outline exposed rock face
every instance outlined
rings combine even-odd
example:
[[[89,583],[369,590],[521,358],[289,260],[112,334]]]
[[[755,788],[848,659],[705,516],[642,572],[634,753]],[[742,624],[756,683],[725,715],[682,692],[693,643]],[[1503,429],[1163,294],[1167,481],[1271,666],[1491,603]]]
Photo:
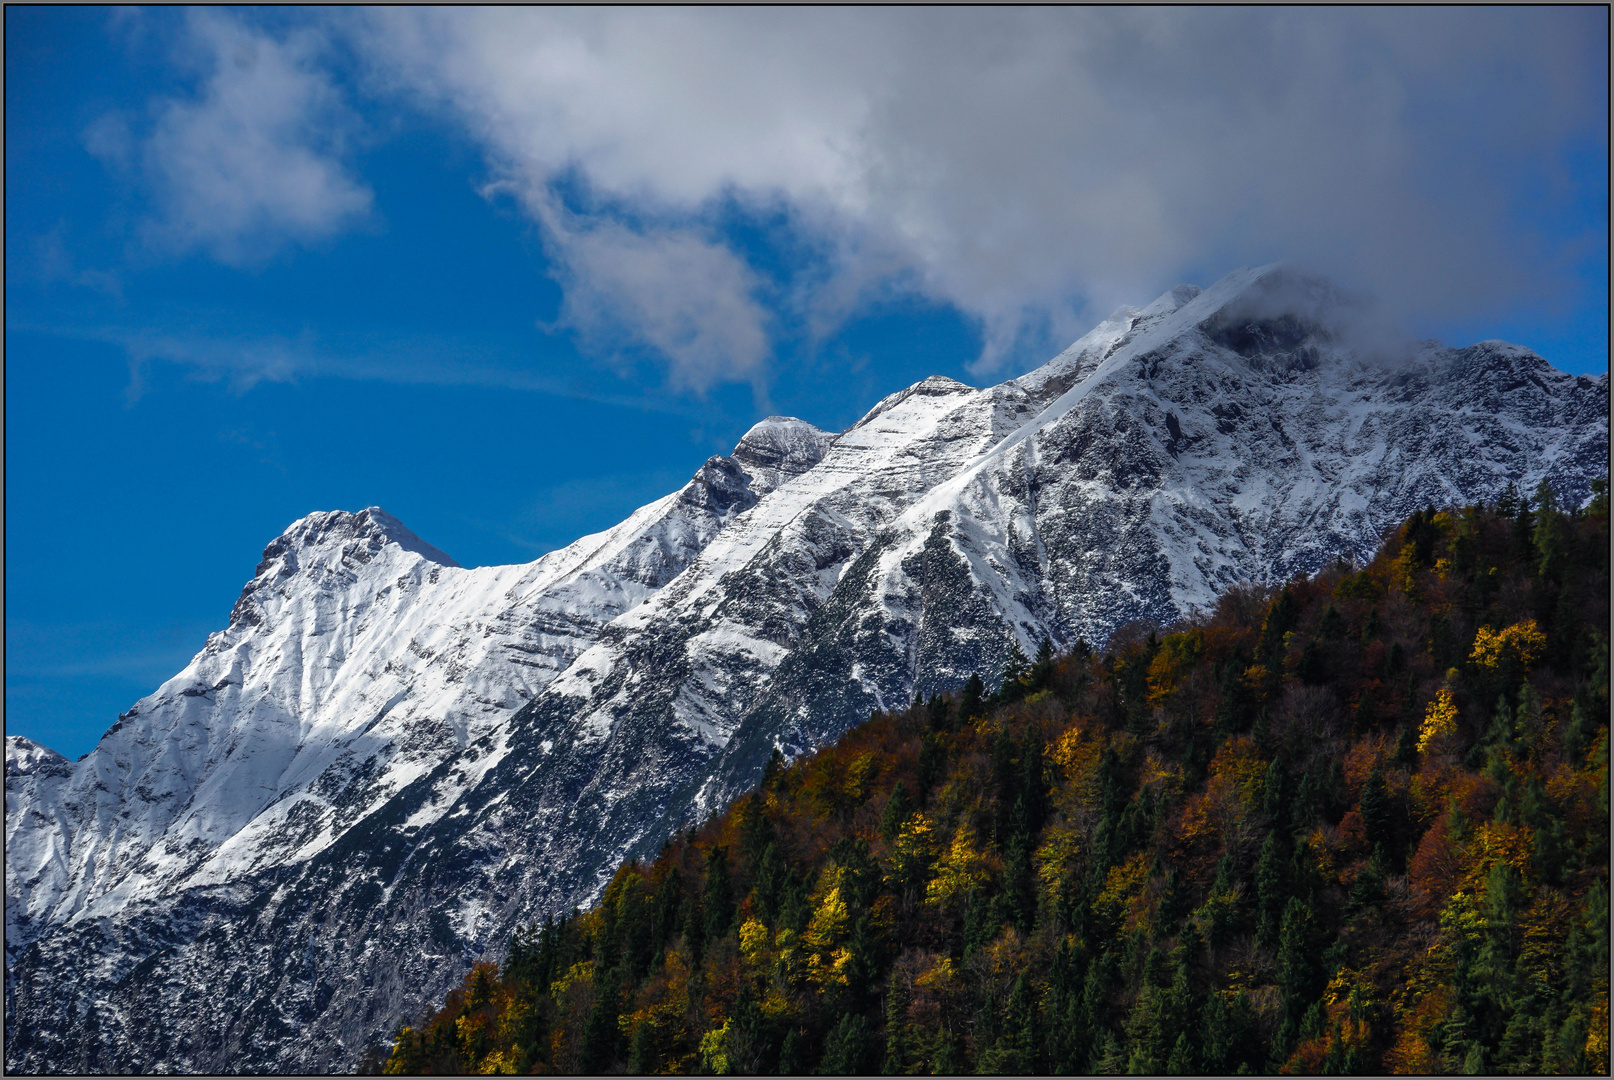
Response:
[[[1038,371],[982,391],[936,376],[888,397],[839,436],[789,418],[768,418],[682,488],[613,528],[525,566],[462,569],[379,510],[310,515],[271,544],[230,619],[187,668],[129,711],[77,765],[23,740],[7,739],[7,1065],[21,1071],[324,1071],[352,1067],[365,1044],[443,994],[476,956],[501,952],[515,924],[592,899],[622,857],[653,852],[670,830],[745,790],[775,746],[799,754],[882,707],[998,671],[1013,646],[1100,640],[1134,618],[1173,619],[1239,580],[1278,580],[1343,554],[1366,557],[1385,528],[1420,507],[1486,499],[1545,480],[1579,503],[1608,468],[1608,379],[1567,376],[1525,349],[1494,341],[1454,351],[1429,342],[1386,362],[1352,349],[1341,302],[1327,285],[1271,268],[1234,273],[1205,291],[1181,285],[1143,309],[1122,309]]]

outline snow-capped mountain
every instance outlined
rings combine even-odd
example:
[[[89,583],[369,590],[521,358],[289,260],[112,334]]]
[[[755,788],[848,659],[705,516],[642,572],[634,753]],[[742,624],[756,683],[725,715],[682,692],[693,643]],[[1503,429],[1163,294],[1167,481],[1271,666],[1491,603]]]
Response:
[[[838,436],[790,418],[766,419],[682,488],[612,528],[524,566],[463,569],[379,510],[309,515],[272,543],[229,620],[187,668],[128,711],[78,764],[23,739],[7,738],[7,1067],[26,1071],[321,1071],[352,1066],[363,1046],[445,991],[479,954],[501,952],[514,925],[591,899],[623,857],[653,851],[671,830],[750,786],[774,746],[799,754],[882,707],[998,669],[1014,646],[1101,640],[1132,618],[1173,619],[1239,580],[1278,580],[1342,554],[1366,556],[1385,527],[1420,507],[1486,499],[1545,480],[1577,503],[1608,467],[1608,379],[1566,376],[1527,350],[1496,341],[1454,350],[1429,342],[1385,356],[1354,341],[1347,306],[1327,285],[1272,267],[1233,273],[1206,290],[1180,285],[1144,308],[1120,310],[1036,372],[983,390],[935,376],[886,398]]]

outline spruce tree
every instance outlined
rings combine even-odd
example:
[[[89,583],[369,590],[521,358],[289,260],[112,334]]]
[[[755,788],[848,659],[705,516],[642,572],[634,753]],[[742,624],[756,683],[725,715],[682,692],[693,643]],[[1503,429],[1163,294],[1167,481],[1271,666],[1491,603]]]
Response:
[[[1394,807],[1381,769],[1375,765],[1363,785],[1360,798],[1360,811],[1367,840],[1370,845],[1383,844],[1388,848],[1394,843]]]
[[[818,1074],[830,1076],[850,1076],[861,1075],[870,1071],[872,1054],[872,1039],[866,1019],[860,1013],[850,1012],[843,1015],[828,1037]]]
[[[1280,925],[1284,902],[1287,897],[1287,876],[1285,863],[1277,832],[1273,831],[1268,834],[1262,846],[1255,873],[1257,900],[1256,941],[1263,946],[1272,947],[1278,945]]]
[[[1298,897],[1291,897],[1283,909],[1277,964],[1277,981],[1283,1014],[1293,1019],[1299,1019],[1322,991],[1321,970],[1316,953],[1314,918],[1310,906]]]
[[[980,715],[985,694],[984,684],[978,673],[972,673],[963,689],[958,712],[960,723],[966,723]]]
[[[903,1075],[909,1072],[913,1050],[908,1033],[907,1009],[910,995],[907,985],[893,972],[888,985],[885,1008],[885,1056],[881,1071],[884,1075]]]
[[[786,1033],[781,1044],[779,1060],[779,1074],[783,1076],[804,1075],[808,1073],[809,1060],[807,1056],[809,1041],[797,1028],[790,1028]]]
[[[732,885],[727,863],[727,849],[715,846],[709,851],[701,905],[704,917],[703,936],[706,942],[712,942],[728,933],[733,926],[735,914],[735,904]]]
[[[899,778],[888,799],[880,821],[879,830],[882,837],[889,843],[894,841],[902,826],[912,814],[915,808],[908,795],[905,783]]]
[[[1185,1032],[1179,1035],[1166,1067],[1167,1074],[1183,1076],[1198,1075],[1192,1045],[1189,1040],[1188,1034]]]

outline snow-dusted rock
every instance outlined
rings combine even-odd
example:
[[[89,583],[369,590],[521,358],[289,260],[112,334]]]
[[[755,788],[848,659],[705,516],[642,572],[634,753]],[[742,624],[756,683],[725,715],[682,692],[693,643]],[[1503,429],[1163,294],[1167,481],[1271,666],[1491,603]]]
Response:
[[[673,828],[749,787],[774,746],[801,753],[879,708],[998,669],[1013,645],[1100,640],[1132,618],[1172,619],[1240,579],[1274,580],[1376,547],[1381,531],[1418,507],[1486,499],[1545,480],[1576,502],[1608,468],[1608,379],[1566,376],[1527,350],[1493,341],[1454,351],[1429,342],[1391,354],[1353,344],[1349,305],[1326,284],[1271,267],[1235,272],[1204,291],[1181,285],[1142,309],[1122,309],[1036,372],[985,390],[935,376],[886,398],[839,436],[792,418],[769,417],[682,488],[613,528],[525,566],[462,569],[379,510],[310,515],[271,544],[229,621],[188,667],[127,713],[77,765],[23,740],[7,739],[7,1066],[28,1071],[319,1071],[351,1065],[365,1044],[444,992],[477,955],[502,951],[514,924],[592,899],[622,857],[653,851]]]

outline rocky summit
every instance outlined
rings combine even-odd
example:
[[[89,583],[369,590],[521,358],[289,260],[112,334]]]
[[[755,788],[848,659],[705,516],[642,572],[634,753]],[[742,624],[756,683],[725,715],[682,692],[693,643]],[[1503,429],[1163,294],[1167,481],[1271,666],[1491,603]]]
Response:
[[[1241,581],[1271,582],[1375,550],[1382,531],[1423,506],[1483,502],[1546,482],[1575,505],[1608,470],[1608,378],[1565,375],[1528,350],[1508,344],[1387,346],[1353,329],[1352,307],[1327,285],[1279,266],[1234,272],[1206,290],[1180,285],[1145,307],[1121,309],[1036,372],[983,390],[935,376],[888,397],[838,435],[793,418],[767,418],[682,487],[613,527],[527,565],[464,569],[379,509],[310,514],[271,543],[228,620],[187,667],[118,718],[95,749],[75,764],[23,738],[6,739],[6,1066],[21,1072],[327,1072],[354,1068],[365,1049],[441,998],[478,956],[501,956],[515,926],[592,900],[622,859],[654,853],[675,828],[711,812],[754,783],[774,747],[796,757],[881,709],[1000,670],[1015,650],[1103,640],[1132,620],[1172,621]]]

